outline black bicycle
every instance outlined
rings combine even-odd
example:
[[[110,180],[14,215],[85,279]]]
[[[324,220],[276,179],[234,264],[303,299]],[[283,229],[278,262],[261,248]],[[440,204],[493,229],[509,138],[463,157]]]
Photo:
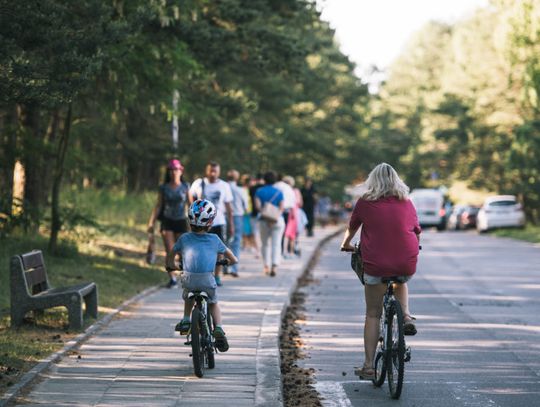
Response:
[[[404,335],[404,317],[401,305],[394,295],[395,284],[401,284],[400,277],[389,277],[382,280],[387,286],[383,299],[383,310],[380,321],[380,334],[375,357],[375,377],[372,381],[375,386],[379,387],[383,385],[386,378],[388,379],[388,383],[391,396],[395,399],[399,399],[403,388],[404,370],[404,364],[411,360],[411,349],[406,345]],[[362,283],[364,285],[364,274],[363,267],[359,245],[357,243],[351,257],[351,266]]]
[[[190,291],[187,298],[194,300],[194,305],[191,314],[191,325],[190,330],[187,335],[187,339],[184,345],[191,346],[192,352],[190,355],[192,358],[195,375],[201,379],[204,375],[204,369],[213,369],[215,366],[215,355],[216,351],[215,340],[212,333],[214,329],[213,321],[208,309],[208,294],[203,291]],[[222,259],[217,262],[218,265],[228,265],[228,259]]]
[[[373,379],[374,386],[381,387],[387,377],[391,397],[398,400],[402,391],[404,375],[404,364],[411,360],[411,348],[406,346],[404,335],[404,317],[400,303],[395,297],[394,292],[395,284],[400,284],[398,277],[393,277],[382,280],[387,286],[383,301],[383,311],[380,322],[380,335],[375,357],[375,379]]]

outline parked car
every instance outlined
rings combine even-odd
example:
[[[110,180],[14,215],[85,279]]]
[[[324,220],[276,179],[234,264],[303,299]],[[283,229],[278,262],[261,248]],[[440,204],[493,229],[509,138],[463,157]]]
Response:
[[[452,209],[449,216],[448,215],[447,224],[447,229],[453,230],[457,230],[460,229],[459,226],[459,222],[462,214],[465,210],[468,207],[465,205],[455,205]]]
[[[525,224],[525,215],[521,205],[513,195],[500,195],[496,196],[488,197],[479,211],[477,217],[477,223],[476,227],[479,232],[484,232],[492,228],[511,227],[523,227]]]
[[[410,198],[416,209],[419,222],[422,227],[435,227],[439,230],[444,230],[446,227],[446,214],[444,194],[440,190],[434,189],[415,189],[410,193]]]
[[[477,216],[479,212],[480,208],[476,206],[467,206],[467,207],[460,217],[458,227],[460,229],[475,228],[477,223]]]

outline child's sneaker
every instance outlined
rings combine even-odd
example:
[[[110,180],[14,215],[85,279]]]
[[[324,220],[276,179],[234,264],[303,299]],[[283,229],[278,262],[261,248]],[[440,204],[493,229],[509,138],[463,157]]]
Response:
[[[226,352],[229,348],[228,342],[225,333],[221,327],[217,326],[214,330],[213,335],[215,339],[215,345],[219,352]]]
[[[175,331],[181,332],[179,333],[182,335],[187,335],[189,332],[191,327],[191,323],[189,319],[185,318],[183,318],[175,327]]]

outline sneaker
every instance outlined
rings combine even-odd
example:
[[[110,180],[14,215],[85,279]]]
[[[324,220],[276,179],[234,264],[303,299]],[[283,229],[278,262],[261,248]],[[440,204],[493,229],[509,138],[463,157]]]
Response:
[[[216,285],[220,287],[223,285],[222,280],[221,282],[221,277],[217,276],[215,276]]]
[[[215,345],[219,352],[226,352],[229,348],[229,346],[225,333],[222,328],[218,326],[214,329],[213,334],[213,335],[215,339]]]
[[[189,319],[185,318],[184,317],[175,327],[175,331],[181,332],[179,333],[182,335],[187,335],[189,332],[191,327],[191,323]]]
[[[239,276],[238,272],[232,272],[229,274],[233,277],[238,278]]]
[[[172,288],[177,287],[178,283],[177,280],[170,279],[166,286],[168,288]]]

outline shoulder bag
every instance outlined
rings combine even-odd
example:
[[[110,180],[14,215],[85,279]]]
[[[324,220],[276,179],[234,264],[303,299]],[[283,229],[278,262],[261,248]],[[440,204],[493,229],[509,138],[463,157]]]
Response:
[[[268,222],[273,223],[277,222],[281,216],[280,208],[271,203],[278,196],[279,192],[278,190],[271,199],[264,204],[261,210],[260,215],[261,218]]]

